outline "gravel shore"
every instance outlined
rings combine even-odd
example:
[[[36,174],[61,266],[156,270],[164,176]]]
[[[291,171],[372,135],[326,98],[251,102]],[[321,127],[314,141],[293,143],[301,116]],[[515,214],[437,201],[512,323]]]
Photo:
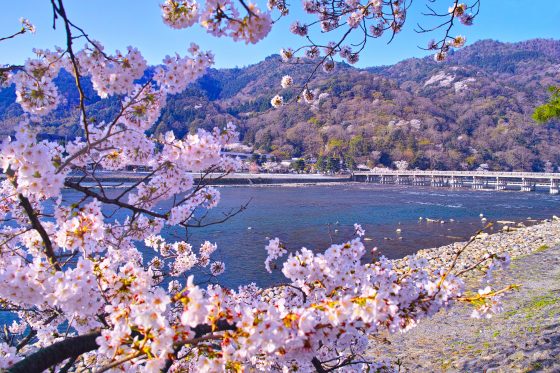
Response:
[[[556,219],[548,220],[532,226],[518,228],[504,227],[510,231],[506,231],[492,234],[482,233],[474,240],[460,257],[456,266],[457,271],[470,267],[475,264],[487,254],[497,254],[507,252],[513,258],[523,256],[538,251],[544,247],[553,247],[560,243],[560,220]],[[457,251],[464,247],[467,242],[456,242],[452,244],[435,248],[419,250],[416,255],[427,259],[432,268],[438,268],[447,267],[453,259]],[[397,259],[393,261],[397,268],[402,268],[407,265],[408,260],[408,256],[401,259]]]
[[[386,359],[400,366],[403,372],[560,372],[560,221],[554,220],[511,232],[489,235],[475,241],[468,248],[460,261],[460,266],[468,267],[486,253],[508,252],[514,259],[508,270],[495,272],[494,288],[514,283],[521,285],[521,289],[504,297],[504,312],[488,320],[468,318],[473,308],[462,303],[423,322],[405,334],[383,335],[371,340],[369,355],[378,359]],[[439,248],[423,250],[418,253],[435,266],[448,265],[458,247],[462,247],[464,242]],[[479,286],[479,278],[473,277],[466,281],[473,287]],[[395,261],[397,265],[404,265],[403,259]]]

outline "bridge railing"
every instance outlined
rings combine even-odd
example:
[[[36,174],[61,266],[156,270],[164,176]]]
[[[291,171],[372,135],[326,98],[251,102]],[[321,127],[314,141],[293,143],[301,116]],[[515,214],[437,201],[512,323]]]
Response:
[[[493,177],[516,178],[537,178],[542,179],[547,178],[556,179],[560,179],[560,173],[548,173],[526,172],[507,172],[485,171],[438,171],[406,170],[402,171],[396,170],[374,170],[372,171],[366,171],[354,172],[353,175],[358,176],[394,175],[395,176],[445,176],[452,177],[450,176],[465,177]]]

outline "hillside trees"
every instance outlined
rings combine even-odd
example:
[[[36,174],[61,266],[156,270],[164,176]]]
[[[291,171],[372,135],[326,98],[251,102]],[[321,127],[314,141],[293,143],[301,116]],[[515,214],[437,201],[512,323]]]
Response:
[[[549,89],[551,96],[550,101],[536,108],[533,114],[533,118],[539,123],[543,123],[556,118],[560,118],[560,88],[552,86]]]
[[[560,55],[560,42],[544,40],[509,44],[483,41],[478,42],[455,53],[444,65],[425,59],[416,60],[413,68],[409,68],[410,61],[404,61],[396,65],[370,71],[354,69],[346,65],[337,65],[337,74],[319,74],[311,83],[330,96],[319,103],[319,111],[304,104],[286,106],[279,110],[270,111],[269,99],[278,89],[278,78],[289,73],[297,80],[305,79],[310,66],[282,64],[277,56],[243,69],[211,70],[181,93],[173,95],[149,133],[162,134],[171,129],[180,137],[187,133],[195,133],[198,127],[211,130],[215,124],[223,125],[229,121],[236,123],[242,141],[262,152],[270,152],[273,138],[276,150],[287,144],[286,150],[294,149],[286,158],[304,156],[312,159],[325,150],[330,132],[321,133],[320,128],[341,124],[346,143],[355,135],[362,135],[373,144],[377,141],[375,133],[386,133],[383,128],[394,125],[406,131],[405,144],[397,136],[392,143],[383,142],[383,151],[391,158],[388,164],[403,157],[402,151],[408,148],[416,152],[409,162],[423,158],[423,151],[453,151],[461,159],[448,158],[443,166],[447,169],[459,169],[473,154],[471,148],[488,158],[480,161],[491,165],[492,169],[514,170],[518,165],[496,156],[516,145],[525,147],[540,159],[556,159],[558,154],[554,149],[558,136],[558,123],[554,119],[541,126],[535,126],[531,116],[535,107],[547,100],[546,86],[560,84],[559,76],[553,74],[555,63],[549,56]],[[50,135],[72,138],[83,135],[71,106],[62,104],[54,111],[46,115],[42,132]],[[484,48],[494,48],[502,61],[507,61],[522,48],[533,51],[537,59],[517,59],[515,75],[495,74],[492,65],[468,65],[469,61],[462,55],[485,54]],[[0,92],[0,132],[9,135],[22,112],[15,102],[15,90],[9,87]],[[85,77],[83,86],[91,100],[91,111],[96,113],[99,120],[108,120],[118,112],[118,100],[100,100],[92,90],[90,81]],[[67,102],[77,103],[80,97],[71,89],[73,82],[71,75],[62,70],[55,82],[61,86],[60,93]],[[311,126],[305,137],[297,147],[287,141],[286,131],[308,121]],[[398,110],[392,97],[403,90],[413,93],[412,102],[408,105],[412,110]],[[426,85],[426,81],[441,73],[455,77],[451,85],[443,87],[437,83]],[[535,142],[528,143],[514,134],[519,131],[533,131]],[[270,141],[257,142],[255,136],[260,130],[271,135]],[[365,89],[351,95],[344,95],[344,89],[352,89],[353,84],[360,85]],[[471,78],[475,80],[466,83],[468,87],[456,93],[454,84]],[[229,82],[242,90],[235,92],[222,88]],[[252,103],[257,101],[266,106],[256,113]],[[446,149],[435,147],[445,139]],[[339,94],[335,95],[328,89],[336,89]],[[465,61],[465,65],[459,65],[455,60]],[[311,132],[311,127],[317,128],[317,133]],[[412,147],[410,139],[417,144]]]

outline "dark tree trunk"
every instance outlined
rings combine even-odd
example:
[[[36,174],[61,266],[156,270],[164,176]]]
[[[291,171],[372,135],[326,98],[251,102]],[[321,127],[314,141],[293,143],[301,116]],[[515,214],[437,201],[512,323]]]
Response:
[[[86,334],[80,336],[69,338],[42,349],[28,356],[24,359],[14,365],[8,372],[13,373],[38,373],[42,372],[50,367],[61,363],[68,358],[74,358],[84,353],[95,350],[99,347],[95,341],[97,337],[101,335],[100,331]]]

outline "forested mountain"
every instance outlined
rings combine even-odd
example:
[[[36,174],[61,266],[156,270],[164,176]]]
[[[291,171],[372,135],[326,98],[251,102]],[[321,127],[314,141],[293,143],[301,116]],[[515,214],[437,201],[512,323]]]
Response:
[[[491,169],[516,170],[542,170],[547,159],[555,166],[560,165],[560,122],[537,126],[531,117],[534,108],[547,100],[547,86],[560,84],[560,41],[539,39],[516,43],[504,43],[488,40],[478,42],[453,53],[445,63],[435,63],[431,57],[409,59],[391,66],[357,69],[344,64],[337,65],[335,73],[318,75],[309,85],[329,95],[316,106],[292,103],[274,111],[270,105],[270,98],[279,92],[287,99],[297,94],[296,90],[281,90],[279,81],[284,74],[292,75],[296,84],[305,80],[313,66],[284,64],[276,54],[254,65],[243,68],[211,70],[183,93],[169,98],[168,104],[152,131],[162,132],[172,129],[180,136],[199,127],[208,128],[232,121],[240,127],[243,142],[261,152],[272,153],[280,157],[316,157],[320,155],[343,158],[346,162],[390,165],[395,160],[407,160],[412,167],[442,169],[473,169],[486,162]],[[57,80],[66,97],[63,105],[47,118],[45,132],[65,136],[78,135],[76,101],[70,75],[64,72]],[[5,134],[11,131],[22,110],[16,105],[13,87],[0,92],[0,132]],[[118,100],[99,100],[86,80],[89,110],[99,121],[109,119],[118,108]]]

